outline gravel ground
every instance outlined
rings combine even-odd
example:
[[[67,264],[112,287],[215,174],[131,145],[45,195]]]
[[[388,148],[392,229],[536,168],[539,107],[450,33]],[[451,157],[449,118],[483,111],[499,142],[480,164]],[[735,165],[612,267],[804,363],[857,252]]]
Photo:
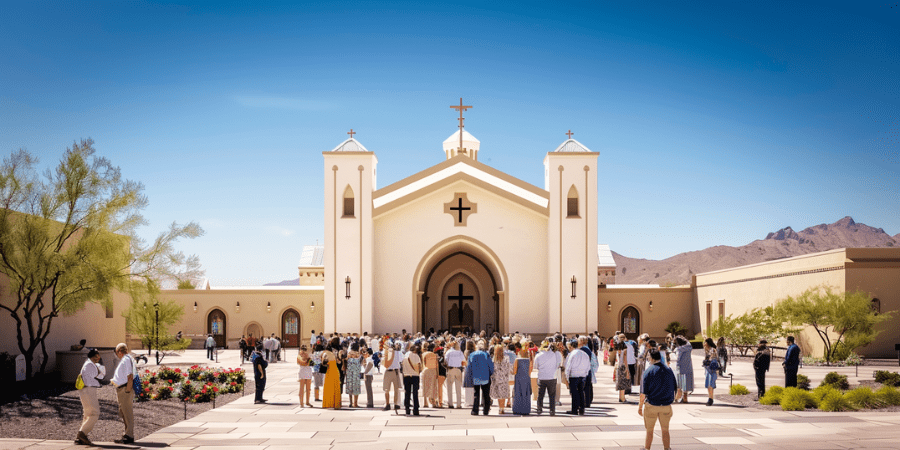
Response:
[[[0,406],[0,437],[37,439],[74,440],[82,419],[82,408],[77,389],[59,395],[41,399],[26,400],[10,403]],[[178,398],[164,401],[134,402],[135,431],[136,439],[144,437],[160,429],[184,420],[184,405]],[[106,386],[97,390],[101,410],[100,417],[89,437],[93,442],[110,442],[122,436],[125,427],[118,416],[118,405],[114,388]],[[187,419],[213,408],[213,403],[187,403]],[[216,400],[216,406],[220,406],[240,398],[241,393],[220,395]],[[254,395],[255,389],[252,379],[245,387],[244,395]]]

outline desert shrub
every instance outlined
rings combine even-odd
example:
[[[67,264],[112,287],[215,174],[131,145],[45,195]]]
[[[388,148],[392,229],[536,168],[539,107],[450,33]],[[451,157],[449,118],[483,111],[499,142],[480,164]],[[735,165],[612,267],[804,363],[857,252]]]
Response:
[[[875,381],[888,386],[896,386],[900,385],[900,374],[893,372],[880,370],[875,372]]]
[[[858,354],[852,351],[849,356],[846,357],[843,361],[844,365],[849,366],[859,366],[863,365],[863,357]]]
[[[846,375],[842,375],[836,372],[829,372],[820,384],[820,385],[831,385],[837,389],[844,390],[849,390],[849,383]]]
[[[792,387],[784,389],[780,403],[783,410],[787,411],[798,410],[803,410],[807,408],[816,408],[818,405],[818,398],[810,392],[797,388]]]
[[[217,396],[219,392],[219,387],[212,383],[206,383],[200,389],[196,390],[191,401],[198,403],[202,403],[209,402]]]
[[[859,387],[844,394],[844,398],[855,408],[859,409],[866,408],[877,408],[882,405],[870,387]]]
[[[191,380],[185,380],[180,386],[178,390],[178,395],[177,397],[183,401],[191,401],[196,393],[196,389]]]
[[[184,377],[180,368],[176,368],[162,367],[158,372],[158,376],[159,380],[172,381],[172,383],[177,383],[183,379]]]
[[[810,381],[807,375],[799,374],[797,376],[797,388],[808,391],[809,389],[810,391]]]
[[[828,391],[819,403],[819,410],[831,412],[852,410],[854,408],[841,392],[833,388]]]
[[[164,385],[158,387],[156,394],[153,396],[153,400],[166,400],[173,397],[174,388],[170,386]]]
[[[816,398],[816,399],[821,402],[823,398],[827,395],[832,392],[837,392],[838,394],[842,393],[840,391],[831,385],[821,385],[815,389],[811,392]]]
[[[677,321],[673,321],[664,329],[667,333],[671,333],[674,337],[679,335],[683,336],[687,336],[689,332],[688,328],[684,326]]]
[[[764,396],[759,399],[760,403],[764,405],[776,405],[780,404],[782,397],[784,389],[780,386],[773,386],[767,390]]]
[[[884,406],[896,406],[900,405],[900,391],[893,387],[889,386],[883,386],[875,392],[876,399]]]
[[[749,394],[749,390],[744,386],[740,384],[735,384],[730,387],[730,395],[745,395]]]

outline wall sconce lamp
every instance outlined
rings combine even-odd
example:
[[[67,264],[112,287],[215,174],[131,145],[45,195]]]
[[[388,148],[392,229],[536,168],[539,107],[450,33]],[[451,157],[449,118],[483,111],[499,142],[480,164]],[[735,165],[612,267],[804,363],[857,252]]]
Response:
[[[313,312],[315,311],[315,306],[314,302],[315,301],[311,302],[310,307],[310,311]]]
[[[271,312],[271,302],[267,302],[267,312]]]
[[[612,308],[611,301],[608,301],[607,306],[607,311],[611,311]]]
[[[346,291],[345,295],[346,299],[350,300],[350,290],[351,280],[349,276],[348,275],[345,279],[345,285]]]
[[[198,305],[196,301],[195,301],[193,305],[193,311],[196,313],[198,310]]]
[[[572,289],[571,298],[574,299],[576,298],[576,277],[573,275],[570,281]]]
[[[649,310],[652,311],[653,309],[653,303],[652,299],[649,303]]]
[[[236,303],[236,312],[239,312],[240,310],[240,303],[238,300]]]

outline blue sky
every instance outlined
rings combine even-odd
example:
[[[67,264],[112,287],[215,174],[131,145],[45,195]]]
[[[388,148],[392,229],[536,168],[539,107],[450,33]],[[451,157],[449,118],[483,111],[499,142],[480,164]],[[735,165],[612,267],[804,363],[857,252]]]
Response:
[[[857,221],[900,234],[900,5],[886,2],[774,2],[686,4],[682,2],[584,2],[358,3],[285,3],[21,2],[0,4],[0,149],[5,154],[24,147],[51,165],[74,140],[92,137],[99,153],[110,158],[128,178],[144,182],[150,201],[144,233],[149,240],[172,222],[199,221],[207,235],[180,245],[186,252],[198,254],[214,285],[254,285],[294,278],[301,248],[323,238],[322,154],[345,139],[348,129],[379,158],[378,184],[380,188],[442,161],[441,142],[456,130],[455,112],[448,107],[462,98],[475,107],[467,113],[467,129],[482,141],[480,161],[543,188],[543,156],[564,141],[566,131],[601,156],[599,240],[625,256],[658,259],[715,245],[742,245],[787,225],[799,229],[851,215]]]

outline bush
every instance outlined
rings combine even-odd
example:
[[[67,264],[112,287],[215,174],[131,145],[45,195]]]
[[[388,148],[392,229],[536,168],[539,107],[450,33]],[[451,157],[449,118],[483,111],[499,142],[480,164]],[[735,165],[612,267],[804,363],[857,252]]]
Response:
[[[205,383],[203,387],[195,392],[193,398],[190,400],[196,403],[202,403],[209,402],[217,396],[219,392],[219,387],[212,383]]]
[[[196,390],[191,380],[185,380],[181,385],[178,391],[178,398],[183,401],[191,401],[196,393]]]
[[[172,398],[174,389],[170,386],[164,386],[160,386],[157,390],[157,393],[153,396],[153,400],[166,400]]]
[[[880,402],[873,391],[868,387],[860,387],[844,394],[844,398],[855,408],[859,409],[866,408],[877,408],[881,406]]]
[[[157,375],[160,380],[169,381],[173,383],[177,383],[181,381],[184,377],[182,373],[180,368],[161,367]]]
[[[875,372],[875,381],[887,386],[896,386],[900,385],[900,374],[893,372],[880,370]]]
[[[811,392],[820,403],[826,395],[827,396],[830,393],[835,392],[841,394],[839,390],[834,387],[830,385],[821,385]]]
[[[782,409],[786,411],[799,411],[808,408],[816,408],[818,405],[818,399],[810,392],[797,388],[792,387],[784,389],[782,394],[781,403]]]
[[[823,411],[833,412],[842,411],[846,411],[854,409],[850,403],[841,392],[836,389],[832,388],[822,399],[819,404],[819,409]]]
[[[797,388],[801,389],[802,390],[809,391],[810,389],[810,381],[807,375],[799,374],[797,376]]]
[[[846,375],[842,375],[835,372],[829,372],[822,381],[820,385],[831,385],[837,389],[844,390],[849,390],[849,383]]]
[[[875,392],[876,399],[884,406],[900,406],[900,391],[893,387],[888,386],[884,386]]]
[[[687,336],[689,333],[689,329],[681,324],[677,321],[673,321],[664,329],[667,333],[671,333],[674,336]]]
[[[764,405],[776,405],[780,404],[782,397],[784,389],[780,386],[773,386],[767,390],[764,396],[759,399],[760,403]]]
[[[730,395],[745,395],[749,394],[749,390],[744,386],[740,384],[735,384],[730,387]]]

